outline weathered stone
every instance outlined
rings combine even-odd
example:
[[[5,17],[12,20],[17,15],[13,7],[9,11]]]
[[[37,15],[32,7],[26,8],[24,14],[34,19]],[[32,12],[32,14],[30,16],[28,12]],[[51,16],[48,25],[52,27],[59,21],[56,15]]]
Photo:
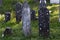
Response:
[[[5,22],[8,22],[9,21],[11,17],[9,16],[11,16],[10,13],[11,12],[5,12]]]
[[[21,19],[22,15],[21,17],[22,11],[22,4],[21,3],[17,3],[16,6],[16,21],[18,24],[21,20]]]
[[[46,8],[40,8],[39,13],[39,29],[40,35],[45,36],[43,37],[48,37],[49,35],[50,30],[49,29],[49,10]]]
[[[35,20],[36,19],[35,10],[31,10],[31,20]]]
[[[45,37],[43,38],[48,37],[49,37],[49,31],[50,33],[49,25],[49,21],[50,23],[49,18],[49,11],[46,7],[45,1],[47,0],[41,0],[40,4],[41,2],[40,6],[41,6],[38,12],[39,14],[38,13],[39,19],[38,17],[39,21],[39,35]]]
[[[8,35],[9,36],[11,36],[13,33],[12,29],[9,27],[7,27],[4,31],[2,35],[2,37],[4,37]]]
[[[48,37],[49,35],[50,30],[49,29],[49,10],[46,8],[40,8],[39,12],[38,16],[39,14],[39,31],[40,35],[44,37]]]
[[[46,0],[40,0],[40,8],[43,7],[47,8],[46,7]]]
[[[22,22],[23,28],[23,32],[25,36],[30,36],[31,34],[30,22],[31,19],[30,16],[31,18],[30,14],[31,16],[30,9],[30,8],[27,2],[25,1],[23,5],[22,12]]]

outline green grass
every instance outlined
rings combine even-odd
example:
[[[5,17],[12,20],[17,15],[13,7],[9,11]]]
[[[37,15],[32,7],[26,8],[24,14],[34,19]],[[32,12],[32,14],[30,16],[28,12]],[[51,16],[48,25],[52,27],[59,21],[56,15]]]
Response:
[[[32,36],[31,34],[31,40],[60,40],[60,24],[58,20],[58,5],[54,5],[56,4],[50,6],[49,4],[47,8],[52,11],[50,14],[50,38],[44,39],[41,37],[39,37],[39,33],[38,20],[32,21],[31,22],[31,28],[32,34],[31,32]],[[4,23],[3,19],[4,21],[4,16],[0,16],[0,40],[30,40],[30,38],[28,38],[24,37],[22,30],[22,23],[21,21],[18,25],[16,22],[15,18],[14,17],[10,19],[12,20],[8,21],[10,22]],[[3,32],[7,26],[11,27],[13,30],[13,34],[11,36],[7,36],[3,38],[1,37],[3,36],[1,36]],[[38,16],[38,8],[35,4],[34,7],[32,5],[33,8],[36,12],[36,16]],[[12,16],[13,16],[13,15],[12,14]]]

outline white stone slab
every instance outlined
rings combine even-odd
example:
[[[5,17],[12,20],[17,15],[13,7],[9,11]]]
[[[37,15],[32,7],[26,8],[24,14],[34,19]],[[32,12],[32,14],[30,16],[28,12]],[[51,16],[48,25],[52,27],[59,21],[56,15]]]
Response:
[[[59,0],[50,0],[50,3],[55,4],[59,4]]]

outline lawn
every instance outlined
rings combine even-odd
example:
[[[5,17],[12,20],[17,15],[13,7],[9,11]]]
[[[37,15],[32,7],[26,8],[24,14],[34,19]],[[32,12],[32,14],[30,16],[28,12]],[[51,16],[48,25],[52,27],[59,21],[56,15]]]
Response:
[[[12,20],[8,21],[10,22],[4,23],[3,19],[4,21],[4,15],[0,15],[0,40],[46,40],[41,37],[39,37],[39,33],[38,20],[31,21],[31,32],[32,30],[31,34],[32,34],[30,39],[30,37],[28,38],[24,37],[22,30],[22,21],[18,24],[17,25],[16,21],[14,17],[10,19]],[[60,40],[60,24],[58,20],[59,15],[57,14],[59,13],[58,10],[58,5],[56,4],[51,4],[53,5],[48,5],[47,8],[51,11],[50,16],[50,38],[45,39],[48,40]],[[2,34],[5,29],[7,26],[11,27],[13,30],[13,34],[11,36],[7,36],[3,38],[2,39]],[[36,16],[38,16],[38,7],[36,6],[33,8],[36,12]],[[14,12],[10,12],[13,13],[14,15]]]

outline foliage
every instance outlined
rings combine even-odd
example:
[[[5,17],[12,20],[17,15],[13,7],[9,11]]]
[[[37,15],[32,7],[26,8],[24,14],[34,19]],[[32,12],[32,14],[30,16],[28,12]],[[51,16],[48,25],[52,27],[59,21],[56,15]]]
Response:
[[[44,39],[41,37],[39,37],[39,33],[38,20],[31,21],[31,26],[32,34],[31,32],[32,36],[31,34],[31,40],[60,40],[60,23],[58,21],[58,6],[60,5],[52,4],[53,5],[50,4],[46,7],[53,12],[50,13],[50,38]],[[0,40],[30,40],[30,36],[29,38],[24,37],[22,30],[22,21],[18,24],[17,25],[15,17],[11,18],[11,20],[10,21],[5,23],[4,20],[4,12],[3,15],[0,14]],[[2,10],[0,12],[3,11],[3,12],[7,10],[14,10],[12,9],[12,5],[13,5],[18,1],[15,0],[3,0],[3,4],[1,8],[0,6],[0,10]],[[14,33],[12,34],[14,35],[3,37],[5,38],[2,38],[2,34],[4,30],[7,26],[11,27],[12,28]],[[33,1],[32,3],[33,0],[28,0],[28,2],[30,5],[31,9],[34,9],[36,12],[36,16],[38,16],[38,7],[39,3],[36,3],[36,5]],[[22,4],[23,2],[23,0],[17,0],[20,1]],[[13,13],[12,17],[14,14],[16,13],[12,11],[12,15]],[[13,2],[14,1],[14,4]],[[31,3],[30,4],[30,2],[31,2]]]

